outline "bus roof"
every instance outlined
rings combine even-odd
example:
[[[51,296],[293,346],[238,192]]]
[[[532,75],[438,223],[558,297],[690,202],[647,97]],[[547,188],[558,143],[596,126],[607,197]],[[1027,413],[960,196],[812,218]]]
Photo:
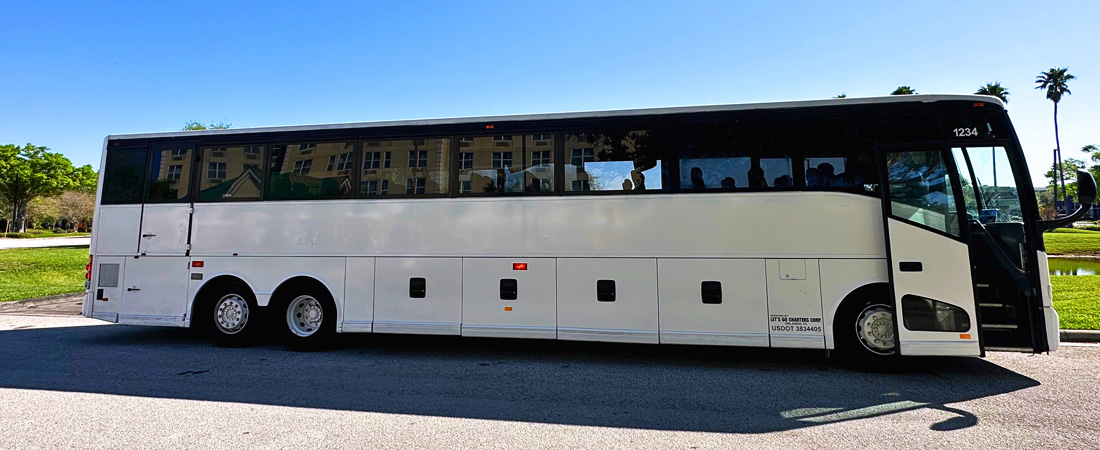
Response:
[[[490,122],[508,122],[542,120],[599,118],[612,118],[710,112],[725,112],[831,106],[847,106],[915,102],[928,103],[944,101],[967,101],[991,103],[1003,108],[1003,102],[996,97],[980,95],[956,95],[918,94],[892,96],[795,101],[716,105],[670,107],[580,112],[550,113],[432,119],[423,119],[365,122],[244,128],[192,131],[182,131],[108,135],[107,140],[120,139],[168,138],[264,133],[329,130],[384,127],[449,125]]]

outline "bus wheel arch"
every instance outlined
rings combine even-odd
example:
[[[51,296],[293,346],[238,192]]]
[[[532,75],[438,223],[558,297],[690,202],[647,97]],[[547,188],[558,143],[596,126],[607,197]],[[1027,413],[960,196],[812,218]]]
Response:
[[[229,275],[222,275],[205,282],[196,294],[191,307],[192,320],[191,327],[200,330],[218,345],[225,347],[241,347],[255,344],[262,333],[261,309],[258,305],[254,291],[249,284],[237,277]]]
[[[836,350],[841,356],[865,360],[873,360],[896,355],[897,343],[897,333],[894,322],[895,313],[889,283],[872,283],[855,288],[840,302],[833,316],[832,330]]]
[[[329,288],[318,279],[307,276],[297,276],[286,280],[277,287],[273,293],[269,305],[271,312],[270,326],[288,348],[298,351],[312,351],[321,350],[329,346],[334,338],[337,318],[335,298]]]

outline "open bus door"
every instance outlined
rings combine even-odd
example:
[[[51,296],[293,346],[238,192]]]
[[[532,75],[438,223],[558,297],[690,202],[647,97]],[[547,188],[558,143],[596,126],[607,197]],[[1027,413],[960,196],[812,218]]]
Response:
[[[883,217],[891,287],[893,299],[897,351],[903,355],[942,355],[977,356],[982,353],[979,337],[977,312],[970,260],[969,237],[965,232],[965,213],[960,213],[962,202],[959,181],[955,174],[952,156],[945,147],[937,146],[881,148],[879,155],[882,175]]]

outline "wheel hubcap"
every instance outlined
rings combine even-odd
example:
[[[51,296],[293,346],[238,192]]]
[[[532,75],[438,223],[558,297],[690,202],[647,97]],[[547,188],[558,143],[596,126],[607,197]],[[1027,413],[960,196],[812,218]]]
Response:
[[[226,334],[235,334],[241,331],[247,324],[249,316],[249,309],[247,301],[237,294],[230,294],[223,297],[216,303],[215,320],[216,325],[220,331]]]
[[[884,305],[870,305],[859,314],[855,324],[857,336],[865,348],[874,353],[884,355],[893,354],[895,350],[895,336],[892,310]]]
[[[303,295],[292,300],[287,309],[287,323],[291,332],[300,337],[307,337],[316,333],[320,328],[324,319],[322,306],[319,300],[311,296]]]

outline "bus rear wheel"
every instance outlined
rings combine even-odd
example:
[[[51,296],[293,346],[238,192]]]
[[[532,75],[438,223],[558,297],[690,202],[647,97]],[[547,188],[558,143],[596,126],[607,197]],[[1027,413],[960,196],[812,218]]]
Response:
[[[207,334],[216,345],[224,347],[242,347],[252,345],[256,343],[261,332],[260,313],[255,297],[249,288],[242,283],[224,282],[212,287],[204,296],[204,304],[200,306],[204,315],[201,319]]]
[[[288,348],[297,351],[315,351],[322,350],[330,346],[335,334],[336,313],[332,297],[324,289],[312,288],[297,289],[279,301],[281,315],[276,320],[275,326],[280,330],[281,339]]]

